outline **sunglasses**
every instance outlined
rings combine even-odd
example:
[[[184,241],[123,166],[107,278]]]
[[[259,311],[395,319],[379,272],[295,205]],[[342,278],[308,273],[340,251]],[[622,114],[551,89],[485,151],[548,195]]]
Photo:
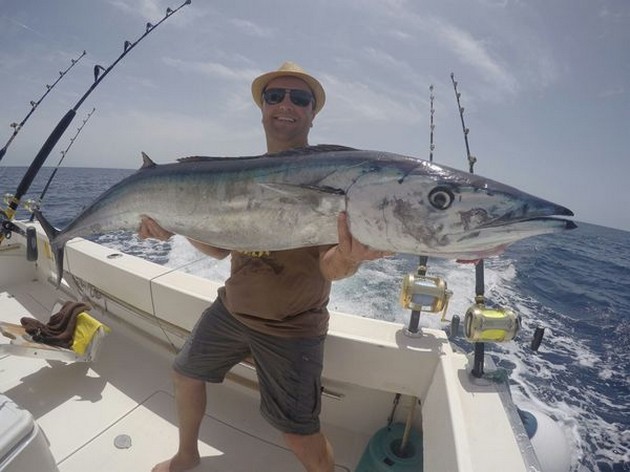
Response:
[[[265,90],[263,93],[263,100],[269,105],[273,105],[281,103],[284,99],[287,91],[289,92],[289,96],[292,103],[297,106],[306,107],[312,102],[314,102],[314,98],[312,94],[306,90],[298,89],[271,88]]]

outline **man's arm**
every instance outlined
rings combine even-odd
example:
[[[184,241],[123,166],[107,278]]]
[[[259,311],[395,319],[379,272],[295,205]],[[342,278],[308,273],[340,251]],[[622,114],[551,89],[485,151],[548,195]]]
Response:
[[[362,262],[376,259],[391,255],[391,253],[372,249],[356,240],[350,232],[348,225],[347,214],[344,212],[338,216],[338,225],[339,243],[334,246],[322,249],[320,256],[320,269],[325,278],[332,281],[342,279],[354,275]]]
[[[165,241],[171,238],[175,234],[161,227],[156,221],[149,217],[143,216],[138,230],[138,234],[141,240],[142,239],[152,238]],[[219,259],[223,259],[229,255],[230,251],[225,249],[217,248],[201,242],[187,238],[192,245],[201,252],[214,258]]]
[[[223,259],[227,257],[230,253],[230,251],[225,249],[219,248],[214,247],[202,242],[187,238],[191,245],[193,246],[201,252],[214,258],[219,259]]]

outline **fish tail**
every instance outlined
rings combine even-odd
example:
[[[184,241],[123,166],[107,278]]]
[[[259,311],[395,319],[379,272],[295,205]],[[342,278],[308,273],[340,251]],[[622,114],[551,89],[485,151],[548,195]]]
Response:
[[[47,236],[50,243],[55,260],[57,275],[57,280],[56,287],[59,288],[62,279],[63,271],[64,252],[65,244],[58,242],[57,236],[59,235],[60,231],[53,227],[51,223],[46,219],[38,209],[34,210],[34,214]]]

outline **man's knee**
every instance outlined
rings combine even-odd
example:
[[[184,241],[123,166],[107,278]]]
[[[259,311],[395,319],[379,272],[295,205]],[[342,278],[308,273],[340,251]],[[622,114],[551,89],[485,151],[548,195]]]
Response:
[[[297,453],[304,450],[309,448],[309,444],[313,442],[314,437],[320,433],[316,433],[313,435],[303,435],[288,433],[283,433],[284,438],[285,442],[289,448]]]
[[[205,389],[205,381],[188,376],[181,373],[176,370],[172,370],[172,374],[171,375],[173,383],[176,387],[184,387],[182,388],[191,387],[198,387],[203,386]]]
[[[327,456],[331,454],[330,446],[325,436],[320,432],[308,435],[304,435],[288,433],[283,433],[284,438],[287,446],[299,456],[303,453],[311,454],[314,453],[317,455]]]
[[[325,436],[321,433],[317,433],[310,435],[301,435],[284,433],[284,438],[287,444],[302,463],[307,471],[328,472],[332,471],[334,467],[334,462],[332,449]]]

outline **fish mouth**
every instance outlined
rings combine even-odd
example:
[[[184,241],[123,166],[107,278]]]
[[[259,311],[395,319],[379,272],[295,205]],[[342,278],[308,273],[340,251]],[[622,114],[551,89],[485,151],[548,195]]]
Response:
[[[531,209],[527,207],[523,209],[508,212],[501,216],[492,220],[486,222],[478,226],[477,229],[484,229],[497,228],[516,224],[539,223],[542,225],[552,225],[556,222],[559,229],[573,229],[578,226],[572,221],[560,217],[573,217],[574,213],[569,209],[559,205],[552,204],[538,209]]]
[[[544,216],[546,217],[535,217],[515,219],[510,219],[500,218],[491,222],[478,226],[476,230],[499,228],[506,227],[512,225],[521,225],[530,223],[534,225],[538,223],[542,226],[553,226],[555,223],[558,229],[564,229],[569,230],[577,228],[577,224],[571,220],[565,219],[564,218],[550,217]]]
[[[571,220],[546,216],[507,220],[503,218],[479,226],[457,239],[457,243],[472,244],[472,247],[457,256],[458,259],[471,260],[476,260],[501,254],[506,247],[519,240],[534,236],[552,233],[558,233],[578,228],[577,224]],[[494,243],[489,245],[480,244],[477,248],[474,240],[489,240]]]

